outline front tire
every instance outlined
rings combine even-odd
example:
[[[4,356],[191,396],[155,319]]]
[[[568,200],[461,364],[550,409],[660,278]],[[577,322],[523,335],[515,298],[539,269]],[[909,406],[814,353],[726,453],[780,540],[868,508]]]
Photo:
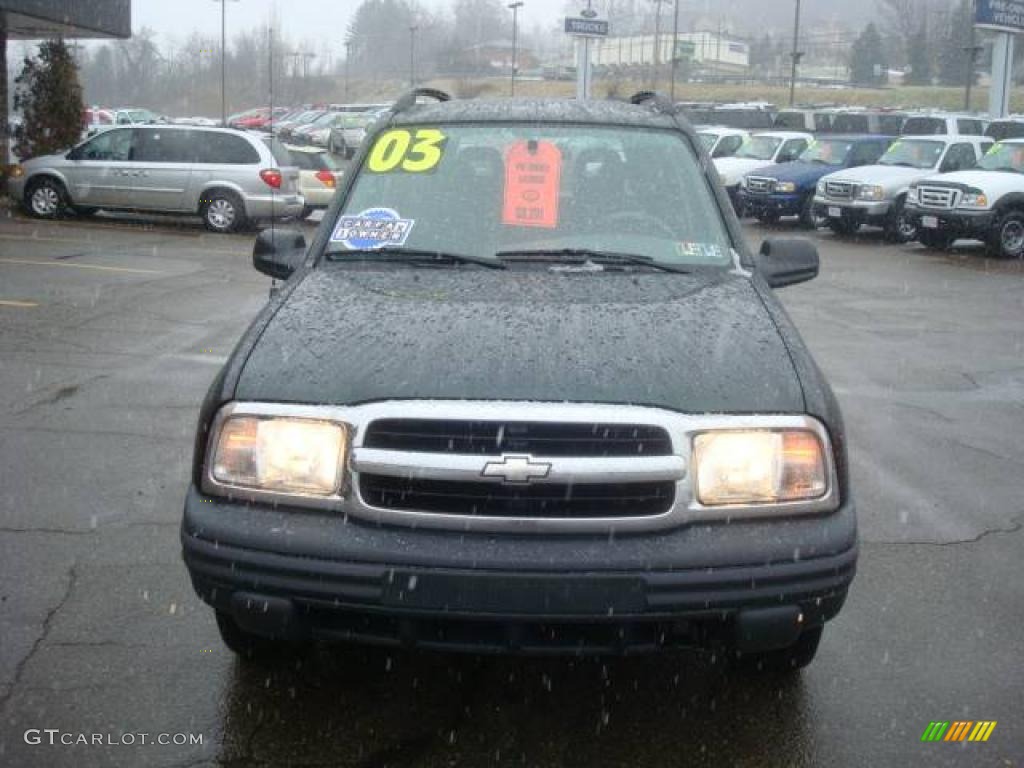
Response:
[[[905,210],[904,202],[901,198],[895,203],[886,220],[885,227],[886,238],[891,242],[899,244],[910,242],[916,239],[918,234],[918,228],[913,219]]]
[[[30,182],[25,192],[24,203],[25,210],[33,217],[41,219],[57,219],[67,210],[68,202],[66,190],[59,180],[47,177]]]
[[[214,191],[206,194],[201,206],[200,214],[207,229],[216,233],[233,233],[244,227],[247,221],[243,203],[237,195],[229,191]]]
[[[815,658],[823,631],[823,626],[804,630],[794,644],[787,648],[759,653],[737,653],[734,660],[734,666],[742,672],[754,674],[791,674],[809,665]]]
[[[824,217],[815,213],[814,195],[809,195],[802,208],[799,218],[799,222],[801,226],[807,229],[816,230],[825,225],[826,221]]]
[[[861,222],[850,219],[837,218],[837,219],[830,218],[828,221],[828,226],[836,235],[849,236],[856,234],[860,230]]]
[[[934,250],[945,251],[949,249],[953,242],[953,237],[947,233],[935,230],[918,229],[917,240],[924,246]]]
[[[1024,258],[1024,213],[1016,211],[1010,211],[999,218],[990,235],[988,245],[990,252],[994,257],[1004,259],[1017,259]]]

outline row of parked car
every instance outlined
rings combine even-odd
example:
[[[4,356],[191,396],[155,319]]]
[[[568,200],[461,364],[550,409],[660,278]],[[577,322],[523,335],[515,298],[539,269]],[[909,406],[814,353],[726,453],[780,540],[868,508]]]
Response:
[[[807,132],[817,134],[938,135],[951,134],[986,135],[993,139],[1024,138],[1024,116],[1016,115],[992,121],[976,114],[933,111],[910,111],[845,107],[796,108],[777,110],[770,104],[757,103],[712,106],[681,103],[680,108],[694,125],[714,125],[749,131],[780,130]]]
[[[340,157],[351,158],[362,143],[369,125],[387,109],[387,104],[358,104],[309,105],[293,108],[258,108],[229,118],[228,125],[235,128],[270,132],[292,145],[321,147]]]
[[[865,226],[881,227],[890,241],[902,243],[917,240],[928,247],[946,249],[958,238],[982,239],[994,255],[1005,258],[1024,258],[1024,139],[994,140],[988,136],[960,134],[885,136],[866,134],[841,135],[778,131],[739,135],[734,129],[706,128],[699,132],[738,213],[771,224],[789,215],[808,228],[828,227],[839,235],[852,235]],[[720,148],[723,143],[736,149],[725,154]]]

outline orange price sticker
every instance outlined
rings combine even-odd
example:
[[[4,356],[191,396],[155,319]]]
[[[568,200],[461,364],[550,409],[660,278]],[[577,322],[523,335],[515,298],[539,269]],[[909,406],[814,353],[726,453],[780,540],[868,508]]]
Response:
[[[560,181],[562,161],[562,154],[554,143],[543,141],[521,141],[511,146],[506,155],[506,172],[504,202],[502,222],[508,226],[531,227],[552,229],[558,227]]]

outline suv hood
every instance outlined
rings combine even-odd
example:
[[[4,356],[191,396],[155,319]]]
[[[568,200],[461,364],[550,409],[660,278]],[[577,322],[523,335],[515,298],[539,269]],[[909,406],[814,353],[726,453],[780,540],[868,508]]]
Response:
[[[820,163],[810,163],[797,161],[792,163],[777,164],[759,168],[753,175],[776,179],[780,181],[789,181],[794,182],[799,186],[803,186],[816,183],[823,176],[844,169],[840,166],[827,165]]]
[[[730,273],[679,275],[663,273],[554,274],[546,270],[495,272],[472,269],[388,268],[370,271],[326,263],[306,276],[286,297],[249,354],[236,387],[236,400],[344,404],[387,399],[483,399],[633,403],[689,412],[803,412],[803,391],[786,346],[750,279]]]

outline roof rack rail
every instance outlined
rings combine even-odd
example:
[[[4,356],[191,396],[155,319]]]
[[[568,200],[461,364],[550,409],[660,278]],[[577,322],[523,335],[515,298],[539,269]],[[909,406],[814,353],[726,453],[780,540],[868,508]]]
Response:
[[[681,110],[670,100],[663,95],[653,91],[639,91],[629,98],[629,103],[635,105],[649,105],[659,112],[670,115],[675,115]]]
[[[402,112],[412,107],[416,104],[419,97],[425,97],[432,98],[439,102],[446,102],[451,100],[451,96],[447,93],[441,90],[432,88],[415,88],[408,91],[398,98],[392,106],[390,112],[395,113]]]

